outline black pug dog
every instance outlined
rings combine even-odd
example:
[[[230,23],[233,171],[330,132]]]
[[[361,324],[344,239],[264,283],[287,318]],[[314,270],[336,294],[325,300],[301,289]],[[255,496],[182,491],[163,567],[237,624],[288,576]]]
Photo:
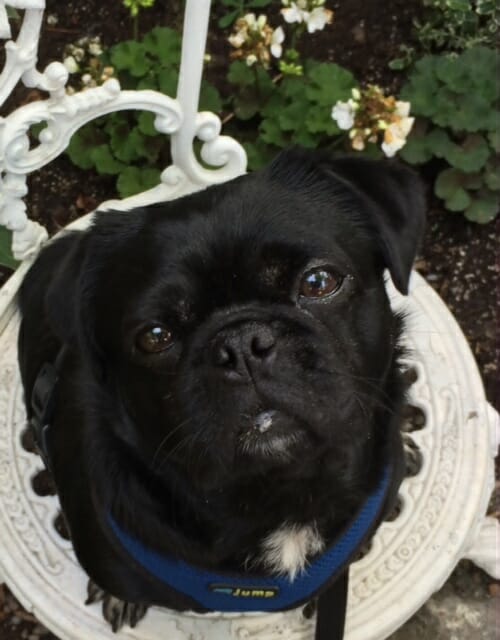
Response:
[[[19,356],[29,418],[38,410],[29,399],[44,364],[52,367],[52,384],[42,381],[45,403],[40,444],[55,482],[76,554],[89,577],[89,601],[104,600],[103,613],[116,630],[122,623],[135,624],[151,604],[201,612],[211,608],[153,573],[163,557],[204,571],[251,577],[280,576],[292,584],[331,543],[367,500],[390,464],[391,478],[377,522],[395,499],[404,467],[398,420],[405,392],[399,360],[402,320],[391,311],[384,284],[384,268],[404,295],[424,222],[424,201],[420,184],[412,172],[394,163],[347,157],[336,159],[295,149],[281,154],[268,168],[179,199],[126,212],[99,213],[89,230],[64,234],[45,248],[26,277],[20,295],[22,319]],[[152,570],[140,558],[153,553]]]

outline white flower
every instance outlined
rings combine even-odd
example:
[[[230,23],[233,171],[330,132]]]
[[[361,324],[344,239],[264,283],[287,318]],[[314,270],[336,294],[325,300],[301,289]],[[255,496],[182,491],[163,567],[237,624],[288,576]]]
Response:
[[[255,28],[257,22],[256,17],[254,13],[250,13],[243,16],[242,21],[246,22],[249,28]]]
[[[309,14],[298,6],[296,2],[291,2],[291,6],[288,8],[282,9],[281,12],[284,18],[287,23],[302,23]]]
[[[246,62],[247,66],[251,67],[252,66],[257,62],[257,56],[253,54],[251,54],[246,57]]]
[[[67,56],[63,61],[63,63],[67,70],[70,74],[75,73],[79,70],[78,64],[73,56]]]
[[[411,106],[410,102],[398,101],[397,100],[395,104],[396,107],[395,111],[396,115],[401,116],[399,117],[405,118],[409,116],[410,110],[410,106]]]
[[[351,98],[347,102],[337,101],[332,110],[331,117],[336,121],[339,128],[345,130],[351,129],[354,124],[354,118],[358,105]]]
[[[49,14],[47,17],[47,24],[51,26],[55,26],[58,22],[58,16],[55,14]]]
[[[365,143],[363,139],[360,135],[356,135],[352,140],[351,145],[354,150],[360,151],[364,150],[365,146]]]
[[[82,76],[81,80],[84,85],[89,85],[92,80],[92,76],[89,74],[87,73],[83,75]]]
[[[323,30],[326,25],[332,22],[333,16],[333,12],[322,7],[316,7],[305,19],[307,25],[307,29],[309,33],[314,33],[312,32]]]
[[[93,56],[98,56],[102,54],[102,48],[100,44],[95,42],[94,43],[90,43],[88,49],[89,53]]]
[[[280,26],[280,27],[276,28],[273,33],[271,39],[271,47],[270,47],[272,55],[277,58],[280,58],[282,54],[282,44],[285,38],[284,29]]]
[[[246,40],[246,34],[247,34],[246,30],[241,29],[243,30],[241,30],[234,34],[230,35],[228,39],[231,45],[236,48],[240,48],[244,43]]]
[[[85,51],[82,47],[77,47],[73,49],[73,54],[76,61],[81,61],[84,59],[85,55]]]
[[[414,121],[414,117],[404,117],[398,122],[391,123],[384,132],[384,140],[381,146],[382,150],[387,157],[393,157],[406,143],[406,139],[412,128]]]
[[[257,20],[257,29],[260,31],[262,31],[266,25],[267,21],[267,17],[264,15],[259,15],[259,16]]]

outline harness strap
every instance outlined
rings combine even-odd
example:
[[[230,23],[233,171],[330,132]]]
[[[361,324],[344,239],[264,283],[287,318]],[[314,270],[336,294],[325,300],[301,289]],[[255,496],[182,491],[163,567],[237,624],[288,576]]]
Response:
[[[321,594],[318,600],[318,607],[316,621],[316,625],[315,640],[343,640],[347,607],[349,569],[347,568],[326,591]]]
[[[44,363],[36,379],[32,390],[31,399],[31,412],[30,425],[33,430],[37,447],[44,463],[47,469],[52,472],[48,440],[49,432],[55,408],[55,395],[60,372],[65,358],[69,348],[65,345],[59,350],[54,364],[48,362]]]

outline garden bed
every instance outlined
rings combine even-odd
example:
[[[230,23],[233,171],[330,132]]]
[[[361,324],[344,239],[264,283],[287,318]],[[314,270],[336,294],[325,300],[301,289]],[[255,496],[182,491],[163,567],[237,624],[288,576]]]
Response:
[[[425,239],[416,267],[447,303],[468,339],[481,371],[489,400],[500,411],[498,381],[499,341],[497,317],[500,265],[498,261],[498,222],[483,226],[469,222],[460,214],[452,214],[443,208],[441,202],[430,196],[430,211]],[[347,2],[331,2],[327,5],[336,11],[333,26],[308,38],[305,54],[318,59],[332,61],[347,67],[362,83],[377,83],[390,92],[397,92],[404,79],[404,74],[389,69],[388,63],[397,56],[401,45],[411,45],[414,38],[411,21],[421,12],[421,0],[389,0],[377,2],[351,0]],[[29,178],[28,215],[43,224],[53,233],[78,217],[92,210],[103,200],[116,197],[115,178],[78,170],[66,156],[62,156]],[[55,0],[48,0],[40,52],[40,67],[62,58],[65,46],[83,36],[100,36],[103,46],[109,46],[131,35],[132,28],[127,10],[118,1],[107,3],[96,0],[62,3]],[[5,587],[0,587],[0,639],[7,640],[53,638],[18,604]],[[206,73],[223,95],[228,91],[226,76],[230,47],[216,29],[217,20],[225,11],[215,2],[207,48],[212,57]],[[181,1],[175,2],[157,2],[157,7],[143,11],[140,17],[141,33],[159,24],[181,28]],[[458,593],[469,583],[474,584],[475,594],[485,599],[498,596],[499,586],[468,563],[456,575]],[[37,99],[38,92],[18,89],[6,107],[14,108],[22,102]],[[423,176],[430,188],[434,175],[431,167]],[[0,268],[0,285],[7,276],[7,271]],[[492,502],[492,512],[498,516],[500,505]]]

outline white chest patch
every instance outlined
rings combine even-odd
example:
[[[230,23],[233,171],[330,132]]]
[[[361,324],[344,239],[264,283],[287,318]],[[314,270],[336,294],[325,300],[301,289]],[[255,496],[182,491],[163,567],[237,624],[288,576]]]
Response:
[[[292,581],[298,573],[306,567],[309,557],[321,552],[326,544],[314,525],[301,526],[297,525],[284,525],[265,538],[261,546],[262,550],[260,561],[270,570],[274,573],[285,575]]]

